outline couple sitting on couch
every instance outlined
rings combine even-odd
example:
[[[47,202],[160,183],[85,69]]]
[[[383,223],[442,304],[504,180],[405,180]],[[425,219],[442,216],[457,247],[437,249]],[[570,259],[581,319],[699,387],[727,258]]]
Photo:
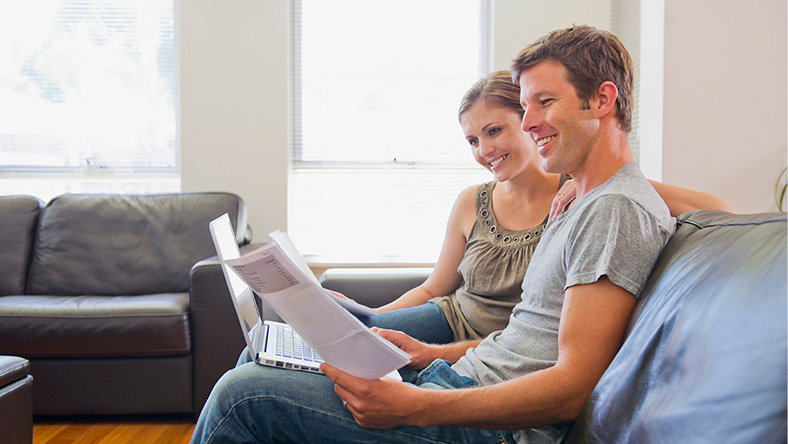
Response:
[[[626,136],[631,129],[632,62],[625,48],[613,34],[582,26],[552,32],[523,50],[514,62],[511,74],[496,73],[476,84],[463,99],[459,119],[476,160],[494,174],[496,181],[463,191],[454,205],[436,269],[426,282],[380,310],[369,322],[382,329],[378,332],[412,356],[410,367],[421,372],[404,378],[406,383],[385,379],[367,382],[324,364],[325,376],[246,364],[227,372],[214,388],[195,429],[192,442],[560,442],[619,348],[638,296],[660,252],[676,228],[672,214],[710,206],[727,209],[725,204],[706,195],[646,181],[633,159]]]

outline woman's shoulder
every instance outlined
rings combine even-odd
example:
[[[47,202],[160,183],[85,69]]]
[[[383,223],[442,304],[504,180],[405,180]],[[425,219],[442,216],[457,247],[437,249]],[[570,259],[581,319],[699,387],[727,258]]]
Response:
[[[477,202],[487,199],[490,197],[496,181],[495,180],[487,182],[469,186],[462,190],[457,198],[457,202],[474,207],[476,206]]]
[[[481,195],[490,196],[495,181],[472,185],[467,187],[460,192],[455,202],[452,212],[452,217],[462,228],[463,232],[467,238],[473,225],[476,221],[477,207]]]

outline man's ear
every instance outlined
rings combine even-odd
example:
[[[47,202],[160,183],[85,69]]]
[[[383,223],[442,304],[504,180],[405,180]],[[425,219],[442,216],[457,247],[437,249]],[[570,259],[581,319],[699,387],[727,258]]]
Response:
[[[597,111],[599,118],[615,110],[618,92],[616,85],[609,81],[605,81],[598,86],[597,98],[594,108]]]

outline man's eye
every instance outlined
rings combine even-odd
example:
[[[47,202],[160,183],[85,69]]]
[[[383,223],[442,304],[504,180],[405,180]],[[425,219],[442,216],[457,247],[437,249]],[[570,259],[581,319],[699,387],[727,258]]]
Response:
[[[541,103],[543,106],[548,104],[552,102],[555,99],[549,98],[547,99],[543,99],[542,98]]]

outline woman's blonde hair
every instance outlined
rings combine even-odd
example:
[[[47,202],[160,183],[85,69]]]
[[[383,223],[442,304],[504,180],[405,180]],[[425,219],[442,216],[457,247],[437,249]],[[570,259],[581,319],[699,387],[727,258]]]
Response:
[[[506,70],[491,72],[485,77],[479,80],[467,91],[462,100],[459,108],[458,117],[461,118],[464,113],[480,100],[484,100],[486,104],[497,107],[507,108],[517,112],[522,119],[524,112],[520,104],[520,89],[519,84],[513,82],[511,72]]]

